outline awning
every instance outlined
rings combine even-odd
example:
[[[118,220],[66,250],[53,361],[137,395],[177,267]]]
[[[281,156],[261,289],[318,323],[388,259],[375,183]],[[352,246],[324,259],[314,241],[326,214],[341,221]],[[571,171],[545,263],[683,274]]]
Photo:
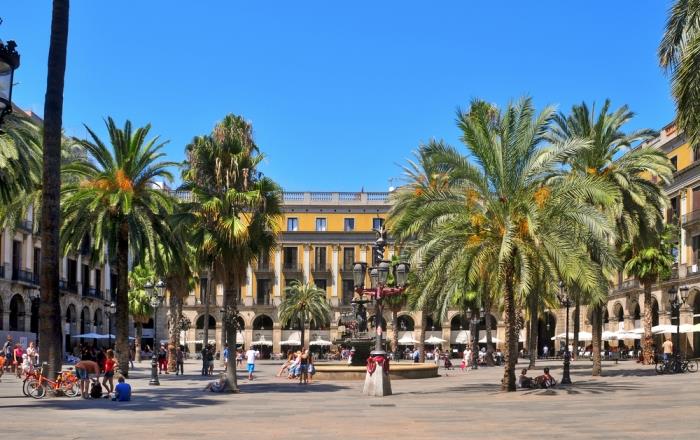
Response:
[[[415,340],[413,337],[412,332],[407,331],[402,335],[398,341],[399,346],[400,345],[414,345],[419,343],[419,341]]]
[[[289,339],[289,340],[282,341],[281,340],[280,345],[299,346],[301,345],[301,342],[298,340],[293,339]]]
[[[499,343],[503,342],[502,340],[494,336],[491,337],[491,342],[496,344]],[[487,343],[487,337],[485,336],[478,341],[480,343]]]
[[[333,344],[329,341],[321,339],[316,339],[318,340],[311,341],[309,344],[309,345],[314,346],[329,346]]]
[[[431,337],[425,340],[424,342],[428,344],[436,345],[437,344],[441,344],[448,341],[444,340],[435,336],[431,336]]]
[[[261,339],[262,340],[254,341],[251,344],[251,346],[273,346],[272,341]]]

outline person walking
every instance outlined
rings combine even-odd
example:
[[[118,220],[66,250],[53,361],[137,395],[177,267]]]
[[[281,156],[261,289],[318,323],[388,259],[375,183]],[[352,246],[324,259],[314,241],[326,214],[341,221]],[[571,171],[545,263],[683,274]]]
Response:
[[[9,371],[12,364],[14,354],[13,353],[15,345],[13,339],[12,335],[8,334],[5,342],[3,346],[2,351],[4,353],[6,362],[4,367]]]
[[[26,353],[32,365],[38,365],[38,351],[35,345],[35,341],[31,341],[26,351]]]
[[[18,378],[21,377],[23,360],[24,351],[20,343],[16,343],[13,352],[13,363],[15,370],[14,370]]]
[[[167,367],[167,351],[164,344],[160,344],[158,351],[157,358],[158,356],[158,362],[159,374],[164,374],[162,373],[168,374]]]
[[[181,348],[182,347],[178,347],[176,350],[176,375],[180,375],[180,374],[184,375],[184,353]]]
[[[210,347],[206,346],[202,349],[201,353],[202,361],[202,366],[201,375],[206,376],[208,375],[209,367],[208,363],[209,353],[208,354],[209,348]]]
[[[255,361],[259,356],[259,352],[251,347],[245,354],[247,362],[248,379],[253,381],[253,374],[255,367]]]
[[[668,361],[671,356],[672,356],[673,352],[673,344],[670,337],[667,337],[663,344],[662,345],[663,351],[664,361]]]
[[[225,344],[224,347],[223,354],[222,352],[224,364],[224,371],[226,371],[228,365],[230,353],[229,349],[228,344]]]
[[[309,359],[309,354],[308,349],[302,348],[302,353],[300,359],[300,363],[299,384],[308,384],[308,369],[310,360]]]

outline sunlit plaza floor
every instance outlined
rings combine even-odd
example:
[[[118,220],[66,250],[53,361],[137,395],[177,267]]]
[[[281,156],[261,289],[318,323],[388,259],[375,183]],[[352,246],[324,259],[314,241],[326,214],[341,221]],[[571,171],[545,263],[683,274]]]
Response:
[[[55,398],[36,400],[22,396],[20,382],[9,373],[4,375],[0,384],[0,410],[3,436],[10,438],[144,438],[256,438],[300,439],[351,438],[609,438],[649,438],[650,433],[659,438],[695,439],[700,431],[700,373],[657,376],[651,367],[643,367],[631,362],[605,363],[603,378],[590,377],[590,361],[579,360],[572,365],[573,387],[503,393],[499,391],[499,381],[503,371],[501,367],[485,368],[468,372],[440,370],[440,378],[392,381],[394,396],[371,399],[361,395],[361,382],[315,382],[306,386],[275,376],[280,362],[261,361],[257,367],[256,380],[250,381],[239,371],[241,394],[217,394],[201,391],[210,379],[197,374],[201,364],[188,360],[185,376],[161,375],[161,387],[148,387],[149,363],[145,361],[132,371],[133,401],[126,403],[104,399],[94,400]],[[552,367],[555,377],[561,377],[560,363],[546,362],[538,365],[535,375],[546,365]]]

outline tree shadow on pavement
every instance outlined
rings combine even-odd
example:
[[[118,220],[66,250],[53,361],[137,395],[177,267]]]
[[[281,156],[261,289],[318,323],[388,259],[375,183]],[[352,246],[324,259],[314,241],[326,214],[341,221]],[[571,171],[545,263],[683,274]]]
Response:
[[[563,386],[559,385],[553,388],[545,389],[538,389],[524,390],[520,393],[523,395],[548,396],[565,395],[598,394],[603,395],[623,391],[632,391],[644,388],[640,385],[635,383],[614,384],[598,381],[579,381],[574,384],[569,386]]]

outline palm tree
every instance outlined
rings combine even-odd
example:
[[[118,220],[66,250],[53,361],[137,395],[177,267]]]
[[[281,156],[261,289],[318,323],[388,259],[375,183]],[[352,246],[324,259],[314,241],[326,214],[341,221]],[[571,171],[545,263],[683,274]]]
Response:
[[[130,253],[137,261],[154,260],[159,252],[159,243],[167,243],[173,236],[166,220],[172,212],[173,201],[169,194],[159,189],[159,180],[172,180],[171,173],[166,169],[174,163],[159,161],[164,154],[161,150],[164,144],[156,138],[146,141],[151,125],[133,130],[128,120],[122,129],[118,128],[110,117],[106,122],[111,144],[111,151],[91,129],[87,128],[92,141],[84,140],[80,142],[87,154],[87,158],[67,165],[64,170],[77,178],[78,182],[65,185],[62,191],[62,214],[61,243],[65,253],[78,249],[86,237],[90,237],[92,252],[91,259],[95,262],[103,262],[108,256],[107,249],[117,260],[116,321],[116,354],[123,374],[128,375],[128,261]]]
[[[63,358],[62,335],[59,282],[59,258],[60,200],[61,177],[60,168],[63,97],[69,23],[69,0],[53,0],[53,4],[44,112],[42,184],[41,237],[42,242],[40,287],[41,297],[39,313],[40,357],[48,362],[48,375],[53,378],[61,370]]]
[[[196,137],[187,148],[188,159],[183,174],[184,188],[192,190],[193,198],[177,221],[192,231],[192,242],[197,250],[195,258],[200,267],[213,267],[213,282],[223,284],[225,307],[230,318],[224,322],[226,339],[231,346],[236,346],[236,322],[233,318],[237,312],[237,293],[245,279],[246,268],[262,254],[271,250],[276,242],[281,201],[281,189],[270,179],[262,175],[256,168],[265,157],[259,151],[252,137],[252,126],[240,116],[229,115],[216,125],[211,135]],[[227,370],[228,389],[234,392],[238,391],[235,369],[235,363],[229,363]]]
[[[324,289],[320,289],[313,283],[302,283],[295,281],[285,288],[285,297],[282,301],[278,309],[279,319],[283,326],[296,322],[300,323],[301,333],[301,343],[303,347],[305,337],[305,325],[313,321],[316,325],[323,326],[329,324],[331,309]]]
[[[442,287],[454,290],[461,284],[477,285],[483,273],[494,273],[505,313],[506,338],[505,363],[502,390],[515,391],[515,368],[517,353],[519,320],[516,311],[516,297],[525,298],[531,293],[534,267],[541,267],[552,283],[559,279],[579,284],[591,291],[604,291],[607,282],[588,255],[583,236],[603,247],[613,232],[606,217],[582,199],[584,195],[595,203],[610,203],[607,188],[595,179],[574,177],[564,174],[561,164],[571,156],[584,153],[589,147],[589,143],[577,141],[547,144],[545,137],[555,111],[549,107],[536,115],[530,98],[525,98],[503,110],[479,100],[472,102],[468,112],[458,112],[457,121],[470,156],[465,156],[445,144],[433,142],[418,149],[426,171],[412,172],[408,183],[396,191],[397,201],[390,214],[393,233],[401,240],[414,239],[413,252],[414,267],[418,267],[420,292],[416,304],[444,304]]]
[[[680,127],[685,133],[694,149],[698,149],[700,137],[700,0],[676,0],[669,10],[665,32],[658,49],[658,55],[661,67],[671,75],[672,92],[676,102],[677,118]]]
[[[675,263],[671,239],[674,235],[673,229],[667,226],[662,233],[648,236],[622,246],[622,254],[625,261],[625,272],[629,275],[636,277],[643,286],[644,294],[644,308],[643,325],[644,329],[643,352],[643,358],[645,365],[653,362],[652,312],[652,297],[651,292],[653,284],[659,281],[670,277],[672,267]]]
[[[672,165],[663,152],[652,147],[642,145],[632,149],[637,143],[651,138],[656,134],[651,130],[640,130],[626,134],[623,128],[635,115],[625,105],[614,111],[610,110],[610,101],[606,100],[599,112],[583,103],[572,107],[570,116],[560,113],[555,116],[554,128],[548,137],[554,142],[564,142],[576,139],[586,139],[592,146],[585,153],[573,156],[567,161],[573,173],[582,176],[590,176],[605,182],[614,195],[614,203],[598,204],[599,208],[614,221],[617,239],[615,244],[618,249],[625,243],[636,240],[640,236],[653,235],[661,226],[663,209],[666,205],[666,198],[661,189],[661,185],[669,183],[673,172]],[[583,299],[591,305],[594,325],[593,330],[593,375],[599,375],[601,370],[602,301],[590,301],[590,297]],[[615,261],[602,261],[596,247],[590,247],[591,257],[600,262],[600,266],[610,279],[615,268],[619,267]]]
[[[382,299],[384,307],[388,308],[392,314],[392,330],[393,328],[391,348],[396,358],[399,351],[398,340],[399,340],[398,323],[398,313],[402,311],[406,304],[406,295],[390,295]]]
[[[40,186],[41,176],[41,131],[37,124],[29,118],[19,113],[11,113],[4,118],[3,129],[0,133],[0,207],[4,207],[13,201],[18,194],[31,191]]]

